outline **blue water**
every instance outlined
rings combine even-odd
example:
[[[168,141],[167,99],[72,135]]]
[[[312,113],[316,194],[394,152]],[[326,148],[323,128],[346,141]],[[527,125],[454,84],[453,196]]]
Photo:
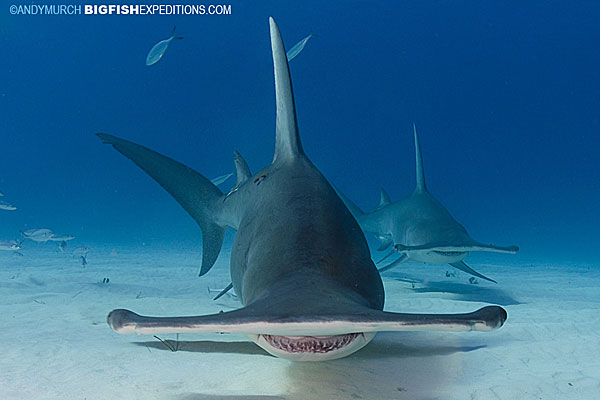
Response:
[[[520,245],[522,251],[516,256],[497,255],[510,260],[597,262],[600,218],[600,135],[600,54],[598,50],[600,5],[594,1],[468,2],[440,1],[416,2],[280,2],[231,1],[233,15],[217,16],[12,16],[4,2],[0,8],[0,164],[0,189],[18,211],[0,211],[0,240],[16,239],[19,230],[40,227],[75,235],[80,243],[199,245],[201,234],[195,223],[153,180],[108,146],[103,146],[94,133],[107,132],[148,146],[187,164],[210,178],[232,171],[232,153],[235,148],[243,154],[254,172],[271,161],[274,143],[274,92],[267,17],[272,14],[277,20],[288,48],[312,31],[318,34],[291,64],[300,131],[306,153],[329,179],[366,211],[378,204],[380,187],[385,187],[395,201],[410,193],[414,186],[413,121],[419,130],[428,187],[478,241]],[[168,38],[174,25],[184,40],[174,41],[161,61],[149,68],[144,57],[157,41]]]

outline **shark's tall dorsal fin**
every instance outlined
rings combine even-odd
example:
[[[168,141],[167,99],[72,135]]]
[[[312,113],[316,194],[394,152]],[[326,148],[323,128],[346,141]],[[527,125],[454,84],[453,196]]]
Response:
[[[418,136],[416,129],[416,125],[413,123],[414,138],[416,158],[416,191],[427,191],[424,174],[422,160],[422,156]]]
[[[273,162],[292,159],[296,157],[304,154],[298,132],[293,93],[286,53],[278,26],[272,17],[269,18],[271,43],[274,68],[276,99],[276,109],[277,113],[276,122],[276,141]]]
[[[240,185],[251,177],[251,173],[249,168],[246,162],[240,153],[236,150],[234,150],[234,161],[236,172],[236,182],[234,187],[239,187]]]
[[[391,204],[391,199],[388,193],[382,187],[380,195],[380,201],[377,207],[378,208],[380,208],[385,206]]]

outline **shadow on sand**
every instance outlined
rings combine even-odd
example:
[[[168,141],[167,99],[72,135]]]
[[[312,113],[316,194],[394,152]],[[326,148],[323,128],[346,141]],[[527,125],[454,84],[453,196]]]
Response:
[[[411,357],[437,356],[450,355],[456,353],[464,353],[487,347],[485,346],[461,346],[435,345],[423,346],[405,345],[395,341],[385,340],[378,340],[382,337],[399,336],[404,334],[390,333],[379,333],[376,339],[358,353],[362,359],[402,358]],[[162,341],[157,340],[153,341],[138,342],[134,342],[136,345],[163,351],[173,351],[203,353],[238,354],[249,355],[258,355],[270,357],[274,357],[251,341],[245,342],[194,341],[179,341],[170,339],[166,339]],[[399,340],[403,340],[400,336]]]
[[[257,395],[224,395],[206,394],[202,394],[190,393],[178,397],[178,399],[185,400],[286,400],[286,397],[277,396]]]
[[[237,354],[256,355],[274,357],[250,341],[244,342],[198,341],[179,341],[170,339],[166,339],[161,342],[159,340],[139,342],[134,342],[134,344],[151,349],[166,351],[174,351],[171,349],[177,349],[176,351],[186,352],[209,353]]]
[[[253,371],[255,378],[268,381],[284,372],[286,392],[276,396],[260,395],[239,395],[227,394],[227,389],[223,388],[223,395],[196,393],[183,393],[175,398],[183,400],[246,400],[301,399],[305,400],[318,399],[426,399],[444,394],[462,371],[462,367],[467,358],[465,354],[480,350],[484,351],[487,346],[469,343],[467,337],[445,333],[429,332],[401,332],[397,333],[381,333],[366,347],[352,356],[337,360],[321,362],[294,362],[276,359],[251,342],[179,341],[178,351],[186,352],[235,354],[265,356],[273,359],[269,368],[264,368],[263,357],[257,358],[255,365],[257,369]],[[137,345],[164,351],[170,351],[170,346],[177,346],[176,340],[168,340],[169,346],[157,340],[145,342],[136,342]],[[252,393],[255,388],[248,386],[248,393]]]
[[[523,304],[504,291],[495,287],[489,287],[477,285],[443,281],[428,281],[420,284],[411,290],[418,293],[448,293],[452,295],[452,299],[474,302],[481,302],[501,305],[506,306]]]
[[[429,293],[448,294],[449,299],[473,302],[478,302],[502,305],[505,306],[522,304],[510,294],[501,288],[501,284],[491,284],[487,283],[481,284],[471,284],[461,283],[449,280],[439,281],[421,279],[401,271],[389,271],[383,276],[384,282],[387,280],[392,280],[406,284],[408,290],[418,293]],[[393,293],[388,291],[387,296],[393,295]]]

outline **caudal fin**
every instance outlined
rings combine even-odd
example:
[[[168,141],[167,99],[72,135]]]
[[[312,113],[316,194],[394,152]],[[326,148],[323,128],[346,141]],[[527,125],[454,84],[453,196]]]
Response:
[[[174,39],[185,39],[181,36],[175,36],[176,26],[174,26],[172,31],[171,38]]]
[[[200,276],[206,274],[214,264],[219,254],[225,233],[226,227],[218,224],[216,220],[222,206],[222,192],[211,181],[192,169],[172,159],[138,144],[104,133],[98,133],[97,136],[133,162],[147,173],[163,187],[166,191],[172,195],[175,199],[199,225],[202,231],[203,249],[201,268],[199,272]]]
[[[476,276],[494,283],[498,283],[496,281],[483,275],[480,273],[474,270],[461,260],[453,263],[449,263],[449,266],[450,265],[469,274]]]

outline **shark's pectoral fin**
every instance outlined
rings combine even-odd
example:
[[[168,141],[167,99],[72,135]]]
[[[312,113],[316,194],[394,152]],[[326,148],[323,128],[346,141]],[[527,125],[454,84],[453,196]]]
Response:
[[[401,254],[399,258],[384,267],[378,269],[380,273],[384,272],[390,269],[395,267],[400,264],[405,262],[408,260],[408,256],[405,254]]]
[[[259,312],[251,307],[204,316],[178,317],[152,317],[142,316],[127,310],[113,310],[108,317],[108,322],[112,329],[121,334],[135,333],[140,334],[195,333],[205,332],[238,333],[252,335],[313,336],[386,331],[490,331],[502,326],[507,317],[506,311],[500,306],[488,306],[471,313],[457,314],[411,314],[386,312],[358,306],[352,312],[341,314],[294,316],[277,316],[266,310]]]
[[[230,290],[233,288],[233,283],[229,283],[228,286],[221,291],[219,293],[216,297],[213,298],[214,301],[218,300],[218,299],[224,295]]]
[[[380,264],[381,263],[387,259],[392,255],[398,252],[393,248],[382,258],[378,261],[377,260],[376,264]]]
[[[98,133],[103,142],[111,145],[119,152],[132,161],[159,183],[194,219],[201,228],[203,235],[203,246],[202,265],[200,271],[200,276],[209,271],[219,254],[222,244],[226,228],[216,223],[222,207],[222,193],[211,181],[192,169],[172,159],[140,145],[108,134]]]
[[[497,283],[496,281],[485,276],[479,273],[471,268],[465,263],[461,260],[453,263],[448,264],[462,271],[467,273],[495,283]]]

